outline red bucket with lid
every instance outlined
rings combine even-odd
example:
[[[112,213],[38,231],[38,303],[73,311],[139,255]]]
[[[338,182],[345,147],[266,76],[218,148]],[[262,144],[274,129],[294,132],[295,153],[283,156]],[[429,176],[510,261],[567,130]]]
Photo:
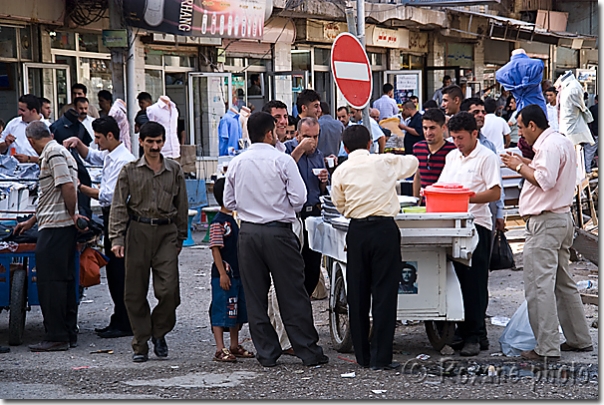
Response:
[[[440,213],[443,212],[468,212],[469,206],[469,198],[475,195],[475,193],[462,185],[453,183],[437,183],[425,188],[424,193],[426,201],[426,212]]]

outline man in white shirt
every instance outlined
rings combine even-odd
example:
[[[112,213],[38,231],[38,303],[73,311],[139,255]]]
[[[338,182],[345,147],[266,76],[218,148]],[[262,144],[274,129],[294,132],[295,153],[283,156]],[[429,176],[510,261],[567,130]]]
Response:
[[[38,160],[38,154],[33,148],[28,140],[25,132],[29,123],[36,121],[42,121],[48,124],[40,113],[41,106],[38,97],[31,94],[27,94],[20,97],[18,101],[18,117],[9,121],[1,135],[0,149],[0,153],[6,153],[8,149],[15,149],[11,153],[20,163],[36,163]]]
[[[559,127],[559,123],[557,103],[557,92],[555,87],[550,87],[544,91],[545,96],[547,103],[546,103],[548,123],[550,128],[558,133]]]
[[[378,122],[383,119],[395,116],[399,113],[399,109],[397,104],[393,97],[394,97],[394,89],[393,85],[389,83],[385,83],[383,86],[383,93],[382,97],[377,100],[373,102],[373,108],[379,109],[379,117]]]
[[[492,221],[488,203],[499,200],[501,194],[499,157],[478,141],[478,129],[474,116],[467,112],[460,112],[452,117],[448,123],[449,132],[457,149],[448,153],[445,159],[445,165],[437,183],[455,183],[460,184],[476,193],[470,198],[469,211],[473,216],[479,239],[478,244],[472,255],[471,267],[457,262],[454,265],[461,286],[464,304],[465,321],[458,323],[458,332],[463,341],[462,356],[474,356],[479,354],[481,349],[480,339],[486,339],[485,315],[488,302],[488,274],[492,237]]]
[[[132,336],[132,331],[124,301],[124,285],[125,269],[124,258],[117,258],[111,250],[111,244],[108,234],[110,209],[117,180],[120,172],[124,165],[136,159],[125,147],[120,138],[119,126],[113,117],[108,116],[94,120],[93,124],[95,141],[99,150],[89,148],[77,137],[68,138],[62,143],[67,149],[76,148],[81,157],[91,164],[103,166],[100,188],[95,188],[80,184],[78,190],[89,197],[99,200],[105,222],[105,253],[110,259],[106,267],[108,287],[114,304],[114,310],[108,326],[95,330],[100,338],[114,338],[126,336]],[[82,109],[88,105],[76,102],[76,108],[79,104]]]
[[[66,105],[62,107],[59,113],[59,117],[64,115],[66,111],[71,108],[75,108],[73,101],[74,100],[79,97],[87,97],[87,87],[83,84],[77,83],[73,85],[71,89],[72,103]],[[90,104],[88,112],[90,116],[94,119],[99,118],[99,114],[98,110],[94,105]]]
[[[94,131],[92,125],[92,123],[95,119],[91,117],[88,113],[89,107],[89,100],[83,97],[79,97],[74,100],[75,109],[78,114],[78,119],[86,129],[92,138],[94,139]],[[98,145],[95,141],[94,145]],[[91,145],[94,149],[95,147]]]
[[[497,102],[492,99],[487,99],[485,102],[485,109],[487,113],[484,125],[481,131],[484,136],[495,145],[498,154],[503,152],[505,148],[510,143],[511,139],[510,135],[511,131],[508,124],[503,118],[496,116],[495,112],[497,108]]]
[[[277,138],[275,131],[275,119],[267,112],[255,112],[249,118],[247,124],[252,145],[243,153],[237,156],[230,162],[226,175],[224,194],[225,209],[237,210],[241,223],[238,245],[240,272],[246,297],[250,333],[257,352],[256,359],[265,367],[273,367],[282,353],[280,342],[267,314],[269,289],[271,275],[274,282],[283,323],[296,354],[307,367],[327,363],[329,359],[317,344],[319,337],[314,325],[311,302],[304,286],[304,263],[296,237],[291,228],[297,214],[306,202],[307,193],[305,185],[293,158],[275,149]]]

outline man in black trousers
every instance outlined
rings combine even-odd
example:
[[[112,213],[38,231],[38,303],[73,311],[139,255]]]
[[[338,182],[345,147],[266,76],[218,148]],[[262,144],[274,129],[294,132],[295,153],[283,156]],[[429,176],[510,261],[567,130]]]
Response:
[[[351,334],[357,363],[363,367],[370,367],[375,370],[400,368],[400,364],[392,362],[392,350],[396,319],[399,281],[401,277],[402,263],[400,248],[400,232],[394,218],[401,210],[395,186],[397,181],[413,175],[418,167],[418,160],[414,155],[370,154],[372,139],[370,133],[363,125],[347,127],[343,134],[344,148],[350,157],[333,173],[331,197],[338,211],[351,220],[346,238],[347,250],[347,293]],[[369,339],[369,311],[372,307],[373,331],[370,343]]]
[[[75,160],[67,150],[56,142],[46,124],[40,121],[30,123],[26,130],[27,137],[34,150],[39,154],[40,172],[40,195],[35,215],[15,227],[14,234],[18,235],[32,227],[38,222],[39,235],[35,251],[39,300],[44,320],[45,335],[43,342],[28,346],[30,350],[36,352],[63,351],[77,345],[77,309],[75,271],[75,260],[77,229],[75,225],[79,217],[77,209],[77,166]]]

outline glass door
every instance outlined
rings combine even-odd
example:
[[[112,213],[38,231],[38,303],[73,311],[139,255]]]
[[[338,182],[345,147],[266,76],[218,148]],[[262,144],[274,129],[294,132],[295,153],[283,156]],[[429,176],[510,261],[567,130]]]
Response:
[[[394,87],[394,98],[399,107],[399,110],[402,109],[402,104],[409,100],[413,96],[417,96],[419,101],[418,108],[421,112],[422,108],[423,99],[422,82],[422,70],[400,70],[396,71],[384,71],[384,82],[391,83]]]
[[[219,122],[228,109],[238,102],[237,92],[233,90],[232,77],[231,73],[207,73],[195,72],[189,74],[188,86],[189,98],[189,109],[188,114],[191,133],[196,135],[191,137],[191,145],[197,145],[197,156],[206,157],[218,157],[218,128]]]
[[[30,63],[23,63],[24,71],[24,94],[34,94],[39,97],[43,97],[51,100],[51,120],[53,121],[59,118],[58,113],[63,106],[71,102],[71,95],[70,88],[71,84],[70,65],[56,64]]]
[[[424,69],[426,78],[425,83],[425,88],[424,88],[427,100],[432,98],[436,90],[442,87],[443,83],[443,77],[446,75],[450,76],[452,80],[452,84],[461,85],[461,68],[458,66],[450,66],[448,67],[427,67]],[[424,101],[421,98],[420,101]]]
[[[290,115],[293,115],[295,104],[299,93],[308,87],[309,79],[309,71],[289,71],[287,72],[271,72],[267,73],[268,78],[269,92],[271,100],[279,100],[288,105],[288,111]]]

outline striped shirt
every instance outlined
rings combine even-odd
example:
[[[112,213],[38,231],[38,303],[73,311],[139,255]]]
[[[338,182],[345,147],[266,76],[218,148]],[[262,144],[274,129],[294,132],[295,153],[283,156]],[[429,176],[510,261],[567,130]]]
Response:
[[[153,219],[173,219],[178,231],[178,240],[182,242],[188,237],[187,223],[188,219],[188,201],[185,181],[183,172],[179,164],[173,160],[162,156],[162,168],[156,173],[148,165],[144,156],[123,166],[118,178],[114,193],[110,212],[109,229],[109,237],[113,246],[123,246],[127,228],[131,215]]]
[[[413,147],[413,154],[419,159],[419,170],[421,182],[421,187],[424,188],[433,184],[437,181],[444,167],[446,155],[452,150],[456,149],[455,145],[451,142],[445,141],[445,143],[437,152],[433,153],[430,152],[427,142],[425,140],[416,143]]]
[[[73,182],[74,186],[74,193],[78,183],[77,170],[77,163],[69,151],[54,140],[46,144],[40,156],[39,197],[36,214],[39,231],[45,228],[58,228],[72,226],[74,222],[65,205],[65,201],[61,192],[61,185]],[[77,214],[77,202],[75,211]]]

